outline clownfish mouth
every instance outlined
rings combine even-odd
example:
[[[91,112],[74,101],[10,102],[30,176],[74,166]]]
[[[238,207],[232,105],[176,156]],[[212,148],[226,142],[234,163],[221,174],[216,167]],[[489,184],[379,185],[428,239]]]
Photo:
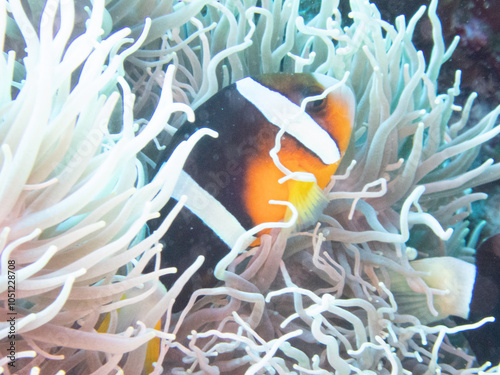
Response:
[[[177,146],[200,128],[210,128],[218,133],[218,138],[204,137],[198,142],[187,159],[171,200],[161,212],[163,218],[183,195],[188,196],[185,206],[163,239],[165,246],[162,255],[162,266],[176,266],[180,272],[187,268],[199,254],[204,254],[206,258],[204,267],[210,272],[218,261],[233,247],[238,237],[258,224],[278,222],[290,218],[290,212],[286,205],[270,205],[271,200],[289,202],[299,211],[295,229],[314,224],[328,202],[323,191],[337,168],[348,146],[354,119],[355,100],[352,91],[342,82],[327,76],[306,73],[288,74],[266,74],[255,78],[247,77],[219,91],[196,110],[194,123],[187,122],[181,126],[160,158],[158,165],[168,158]],[[154,230],[162,220],[157,218],[150,226]],[[161,280],[168,286],[173,282]]]

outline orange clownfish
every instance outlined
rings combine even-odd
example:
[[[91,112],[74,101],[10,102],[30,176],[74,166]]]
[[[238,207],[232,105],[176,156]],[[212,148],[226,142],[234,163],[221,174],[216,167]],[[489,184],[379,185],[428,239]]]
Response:
[[[290,214],[286,206],[268,204],[270,200],[288,201],[298,209],[300,226],[314,224],[327,202],[322,190],[329,182],[348,146],[353,125],[355,101],[352,91],[335,79],[324,75],[303,73],[287,74],[278,73],[264,75],[254,78],[248,77],[222,89],[197,109],[195,122],[183,124],[175,134],[170,144],[161,156],[159,165],[170,156],[175,147],[200,128],[211,128],[219,134],[218,138],[204,137],[198,142],[189,156],[171,199],[161,212],[163,218],[183,194],[189,198],[163,239],[162,267],[176,266],[181,273],[200,255],[205,255],[204,271],[198,273],[192,283],[193,290],[205,285],[204,281],[209,274],[213,280],[213,268],[234,244],[239,235],[258,224],[286,220]],[[289,179],[282,183],[278,181],[288,172],[307,172],[315,177],[306,181]],[[276,135],[283,129],[278,154],[280,169],[269,153],[276,145]],[[168,286],[177,278],[167,275],[162,281]],[[150,225],[154,229],[159,223],[159,218]]]

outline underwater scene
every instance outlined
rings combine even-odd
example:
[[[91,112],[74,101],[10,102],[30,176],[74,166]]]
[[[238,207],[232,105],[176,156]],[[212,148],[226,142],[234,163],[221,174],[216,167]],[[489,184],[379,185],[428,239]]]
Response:
[[[500,119],[500,2],[483,0],[181,0],[0,0],[0,292],[0,374],[38,375],[89,374],[339,374],[500,374],[500,184]]]

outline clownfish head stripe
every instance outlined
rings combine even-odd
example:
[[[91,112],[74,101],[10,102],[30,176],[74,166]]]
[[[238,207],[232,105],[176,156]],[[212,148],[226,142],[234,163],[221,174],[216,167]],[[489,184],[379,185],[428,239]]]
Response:
[[[281,94],[266,87],[249,77],[236,81],[236,86],[239,93],[259,110],[271,124],[275,125],[281,129],[284,127],[286,132],[296,139],[321,159],[323,163],[327,165],[335,163],[341,159],[341,153],[334,139],[322,128],[314,121],[314,119],[297,105]]]

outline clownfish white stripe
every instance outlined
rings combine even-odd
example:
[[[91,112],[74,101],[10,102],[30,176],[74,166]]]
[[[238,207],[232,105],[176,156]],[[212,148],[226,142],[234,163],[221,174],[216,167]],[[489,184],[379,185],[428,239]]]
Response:
[[[262,85],[251,78],[248,77],[236,82],[236,87],[239,93],[259,110],[271,124],[279,127],[280,129],[284,127],[286,132],[292,136],[320,158],[324,164],[329,165],[335,163],[341,159],[341,154],[335,141],[328,133],[315,122],[313,118],[285,96]]]
[[[186,172],[182,171],[172,194],[172,197],[179,200],[182,195],[186,195],[188,198],[184,207],[188,208],[192,213],[198,217],[227,245],[232,248],[239,236],[246,232],[237,219],[217,200],[189,176]]]

